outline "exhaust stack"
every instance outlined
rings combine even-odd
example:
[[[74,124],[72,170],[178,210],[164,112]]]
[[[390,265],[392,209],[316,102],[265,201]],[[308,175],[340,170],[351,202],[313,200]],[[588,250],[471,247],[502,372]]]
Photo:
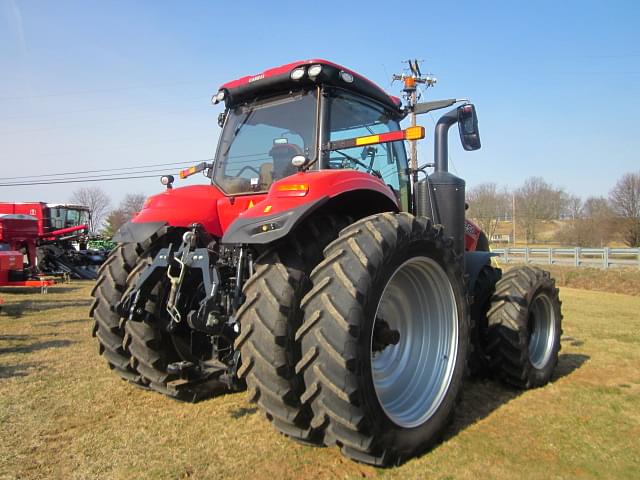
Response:
[[[435,128],[434,153],[434,172],[423,180],[419,181],[416,188],[417,200],[417,214],[431,218],[434,223],[443,225],[446,235],[453,238],[456,252],[461,255],[464,253],[465,196],[465,181],[448,172],[448,134],[450,127],[458,122],[458,109],[456,108],[443,115],[438,121]]]

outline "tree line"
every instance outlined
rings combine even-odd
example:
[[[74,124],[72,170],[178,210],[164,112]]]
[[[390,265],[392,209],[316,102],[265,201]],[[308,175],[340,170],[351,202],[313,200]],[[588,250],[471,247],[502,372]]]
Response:
[[[620,241],[631,247],[640,247],[640,172],[624,174],[616,183],[607,196],[591,196],[583,199],[538,177],[530,177],[519,187],[511,191],[500,187],[494,183],[484,183],[471,188],[467,194],[468,209],[467,216],[477,222],[490,238],[496,231],[498,224],[501,220],[515,221],[522,236],[521,240],[531,243],[539,242],[539,229],[542,222],[561,219],[565,220],[559,230],[555,233],[554,240],[563,244],[585,247],[602,247],[613,241]]]
[[[555,240],[564,244],[587,247],[601,247],[616,239],[632,247],[640,246],[640,172],[623,174],[609,193],[608,197],[593,196],[583,199],[538,177],[530,177],[519,187],[511,191],[494,183],[483,183],[470,188],[467,193],[468,217],[476,221],[490,239],[494,234],[500,221],[514,220],[527,243],[535,243],[539,236],[539,228],[542,222],[560,219],[566,220],[555,236]],[[128,193],[116,207],[112,209],[110,197],[99,187],[83,187],[73,192],[71,201],[90,208],[89,230],[94,234],[100,234],[109,238],[125,223],[142,209],[145,199],[144,194]]]
[[[87,206],[90,211],[88,222],[88,227],[91,234],[111,238],[120,227],[132,218],[138,212],[142,209],[146,199],[145,195],[138,193],[128,193],[114,209],[110,198],[100,187],[84,187],[74,191],[71,198],[71,202],[82,205]]]

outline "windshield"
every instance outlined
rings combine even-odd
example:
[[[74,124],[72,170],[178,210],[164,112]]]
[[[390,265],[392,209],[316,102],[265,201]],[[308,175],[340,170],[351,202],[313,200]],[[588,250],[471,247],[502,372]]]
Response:
[[[85,222],[86,211],[63,207],[55,207],[51,209],[51,226],[54,230],[77,226]]]
[[[281,98],[272,99],[255,105],[243,105],[229,111],[218,149],[214,167],[213,180],[226,194],[234,194],[266,192],[274,181],[296,173],[297,169],[292,165],[291,160],[295,155],[303,155],[313,161],[316,154],[316,133],[317,99],[315,90]]]

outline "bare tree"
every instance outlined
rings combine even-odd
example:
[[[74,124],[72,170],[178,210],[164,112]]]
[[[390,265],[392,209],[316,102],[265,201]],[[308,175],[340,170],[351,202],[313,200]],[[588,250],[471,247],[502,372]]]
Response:
[[[120,203],[118,207],[110,212],[106,219],[104,233],[105,236],[109,237],[113,236],[120,227],[138,213],[143,207],[146,197],[142,194],[127,194]]]
[[[625,242],[631,247],[635,247],[640,246],[640,172],[635,173],[627,173],[619,180],[609,194],[609,199],[614,210],[620,218],[621,226]]]
[[[567,198],[567,209],[571,219],[575,220],[581,217],[583,207],[583,203],[581,198],[575,195],[569,195]]]
[[[564,244],[573,245],[583,247],[602,247],[606,245],[611,241],[615,234],[615,223],[614,213],[607,199],[602,197],[589,197],[584,203],[579,216],[568,222],[557,234],[557,240]]]
[[[587,218],[599,219],[612,218],[614,214],[613,210],[608,200],[603,197],[590,197],[585,200],[583,208],[582,217]]]
[[[124,199],[119,203],[119,208],[126,216],[128,221],[130,219],[142,209],[146,199],[145,195],[137,193],[133,194],[129,194],[125,195]]]
[[[510,211],[509,196],[506,189],[499,189],[496,183],[484,183],[476,186],[467,192],[467,199],[469,206],[467,216],[476,221],[481,228],[489,238],[494,234],[500,218],[504,218],[505,214]]]
[[[525,181],[524,185],[515,191],[516,207],[516,217],[518,222],[524,230],[525,236],[527,242],[536,242],[537,225],[539,221],[546,221],[559,218],[561,212],[566,209],[568,198],[567,194],[560,188],[555,187],[547,182],[541,177],[530,177]]]
[[[110,199],[106,193],[99,187],[83,187],[72,192],[71,201],[74,203],[83,205],[89,208],[89,217],[88,226],[90,234],[95,234],[101,226],[108,213],[110,205]]]

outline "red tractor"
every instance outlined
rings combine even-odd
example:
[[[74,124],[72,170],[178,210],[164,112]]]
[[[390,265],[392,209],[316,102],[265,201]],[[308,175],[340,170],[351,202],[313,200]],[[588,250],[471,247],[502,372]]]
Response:
[[[406,105],[354,71],[324,60],[295,62],[224,84],[213,98],[227,107],[218,119],[222,129],[214,163],[203,163],[181,173],[181,177],[204,171],[210,184],[172,188],[173,177],[162,177],[167,190],[149,198],[141,212],[115,235],[118,245],[101,268],[91,310],[100,351],[117,374],[134,383],[180,399],[195,400],[225,389],[246,390],[279,431],[305,443],[336,445],[351,459],[386,466],[416,455],[433,445],[450,420],[466,370],[491,372],[519,388],[540,386],[549,381],[560,350],[561,315],[558,291],[548,273],[529,267],[511,269],[505,276],[491,265],[486,238],[465,219],[465,182],[447,171],[448,130],[457,123],[465,150],[481,147],[474,105],[465,102],[441,116],[436,126],[434,173],[409,168],[404,142],[424,137],[423,127],[400,128],[400,121],[411,113],[422,113],[455,105],[456,99]]]
[[[49,204],[42,202],[0,202],[0,214],[28,215],[37,220],[37,261],[30,259],[30,266],[42,273],[50,275],[59,274],[65,274],[77,279],[96,279],[98,266],[106,260],[100,251],[87,251],[88,227],[85,222],[90,212],[87,206],[68,204]]]

